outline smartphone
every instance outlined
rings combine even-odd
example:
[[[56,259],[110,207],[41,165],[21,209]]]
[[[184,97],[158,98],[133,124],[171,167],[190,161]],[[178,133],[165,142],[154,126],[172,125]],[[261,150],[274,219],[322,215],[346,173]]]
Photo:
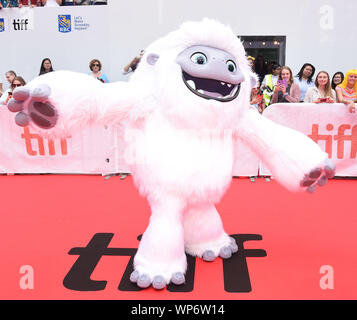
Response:
[[[280,85],[284,85],[282,86],[288,87],[288,82],[285,80],[278,80],[277,84]]]
[[[326,102],[328,102],[329,99],[325,97],[324,98],[320,98],[319,100],[321,103]]]

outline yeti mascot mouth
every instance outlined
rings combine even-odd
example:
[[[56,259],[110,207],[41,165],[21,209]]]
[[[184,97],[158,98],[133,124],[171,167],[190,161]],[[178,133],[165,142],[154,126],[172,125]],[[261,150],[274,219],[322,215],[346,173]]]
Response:
[[[50,138],[65,138],[91,124],[111,126],[119,125],[124,129],[125,141],[128,153],[134,157],[129,164],[133,180],[141,195],[147,199],[151,210],[150,220],[138,247],[130,280],[142,288],[152,287],[163,290],[169,282],[177,285],[184,284],[187,266],[186,253],[210,261],[220,258],[227,259],[237,252],[238,248],[235,240],[226,233],[216,206],[230,185],[235,157],[236,139],[250,148],[268,167],[277,181],[290,191],[304,191],[313,192],[317,186],[323,186],[329,178],[334,176],[335,167],[317,144],[301,133],[273,122],[250,107],[250,94],[256,78],[250,67],[242,44],[230,28],[214,20],[204,19],[199,22],[185,22],[180,28],[157,40],[148,47],[130,81],[105,84],[87,75],[68,71],[56,71],[37,77],[25,86],[17,88],[8,104],[8,110],[16,112],[15,123],[21,126],[29,125],[33,131]]]

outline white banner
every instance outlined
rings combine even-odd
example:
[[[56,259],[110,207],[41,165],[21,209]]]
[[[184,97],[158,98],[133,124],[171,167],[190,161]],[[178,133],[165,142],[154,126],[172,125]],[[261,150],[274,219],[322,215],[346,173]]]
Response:
[[[52,140],[44,138],[33,132],[27,127],[22,128],[15,125],[14,120],[15,114],[8,111],[5,106],[0,106],[0,128],[1,140],[0,159],[0,172],[5,173],[113,173],[120,169],[116,163],[116,139],[115,130],[110,128],[98,127],[92,127],[82,130],[68,139],[56,139]]]
[[[123,139],[124,135],[122,129],[116,128],[97,127],[93,126],[83,129],[69,138],[50,140],[42,137],[35,133],[28,127],[21,128],[14,124],[14,114],[8,111],[3,105],[0,109],[0,132],[1,136],[0,163],[0,172],[5,173],[80,173],[103,174],[123,172],[129,172],[129,166],[125,160],[125,143]],[[258,173],[258,168],[259,160],[245,145],[237,144],[236,159],[233,171],[233,176],[256,176]]]
[[[52,140],[46,139],[31,131],[28,127],[20,128],[14,124],[14,114],[8,111],[6,107],[0,107],[0,116],[1,145],[0,154],[0,172],[5,173],[81,173],[104,174],[122,172],[130,172],[129,167],[125,160],[125,144],[123,140],[123,133],[117,128],[97,127],[93,126],[82,130],[69,138]],[[325,105],[305,104],[276,104],[271,106],[264,112],[264,116],[274,121],[302,132],[315,141],[325,151],[329,154],[329,157],[337,166],[336,176],[357,176],[357,114],[349,113],[346,106],[342,104]],[[265,176],[271,174],[264,164],[259,165],[259,158],[244,145],[236,143],[236,151],[233,169],[233,176],[257,176],[259,168],[259,174]]]
[[[306,103],[294,104],[290,103],[284,104],[282,103],[269,106],[264,112],[263,115],[277,123],[281,124],[299,131],[305,134],[317,143],[324,151],[328,153],[329,157],[336,165],[336,176],[357,176],[357,160],[356,156],[357,150],[357,114],[349,112],[347,107],[343,104],[304,104]],[[269,170],[262,163],[259,171],[261,175],[270,175]]]

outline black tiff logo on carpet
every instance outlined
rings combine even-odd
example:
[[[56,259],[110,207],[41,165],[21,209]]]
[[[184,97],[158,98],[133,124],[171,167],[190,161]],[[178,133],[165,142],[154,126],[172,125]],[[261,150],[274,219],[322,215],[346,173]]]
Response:
[[[123,291],[138,291],[143,290],[129,280],[131,274],[133,270],[133,262],[137,249],[133,248],[107,248],[114,235],[113,233],[96,233],[89,242],[86,247],[76,247],[71,249],[68,253],[70,255],[77,255],[79,256],[63,280],[63,284],[67,289],[79,291],[99,291],[105,289],[107,281],[103,280],[92,280],[91,276],[102,256],[129,256],[130,259],[118,286],[118,290]],[[262,236],[257,234],[236,234],[231,236],[236,240],[238,247],[238,252],[234,254],[228,259],[222,259],[224,288],[226,292],[230,292],[235,293],[252,291],[251,284],[246,257],[264,257],[268,254],[262,249],[244,249],[244,242],[249,241],[257,241],[262,240]],[[187,254],[187,271],[185,276],[186,280],[184,284],[179,286],[170,283],[166,288],[169,292],[191,292],[194,288],[196,257]],[[141,235],[137,238],[140,242]]]

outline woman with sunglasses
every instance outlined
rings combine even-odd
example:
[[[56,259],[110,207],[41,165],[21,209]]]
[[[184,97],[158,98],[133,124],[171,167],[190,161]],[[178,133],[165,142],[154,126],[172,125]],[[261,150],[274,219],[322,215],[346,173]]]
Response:
[[[94,59],[90,61],[89,67],[91,71],[90,75],[95,78],[105,83],[109,83],[109,81],[106,75],[101,71],[102,67],[102,66],[101,62],[97,59]]]
[[[2,104],[6,105],[9,100],[10,100],[12,96],[12,92],[18,87],[26,85],[26,83],[24,79],[21,76],[17,76],[12,80],[10,88],[4,92],[4,93],[0,99],[0,104]]]

